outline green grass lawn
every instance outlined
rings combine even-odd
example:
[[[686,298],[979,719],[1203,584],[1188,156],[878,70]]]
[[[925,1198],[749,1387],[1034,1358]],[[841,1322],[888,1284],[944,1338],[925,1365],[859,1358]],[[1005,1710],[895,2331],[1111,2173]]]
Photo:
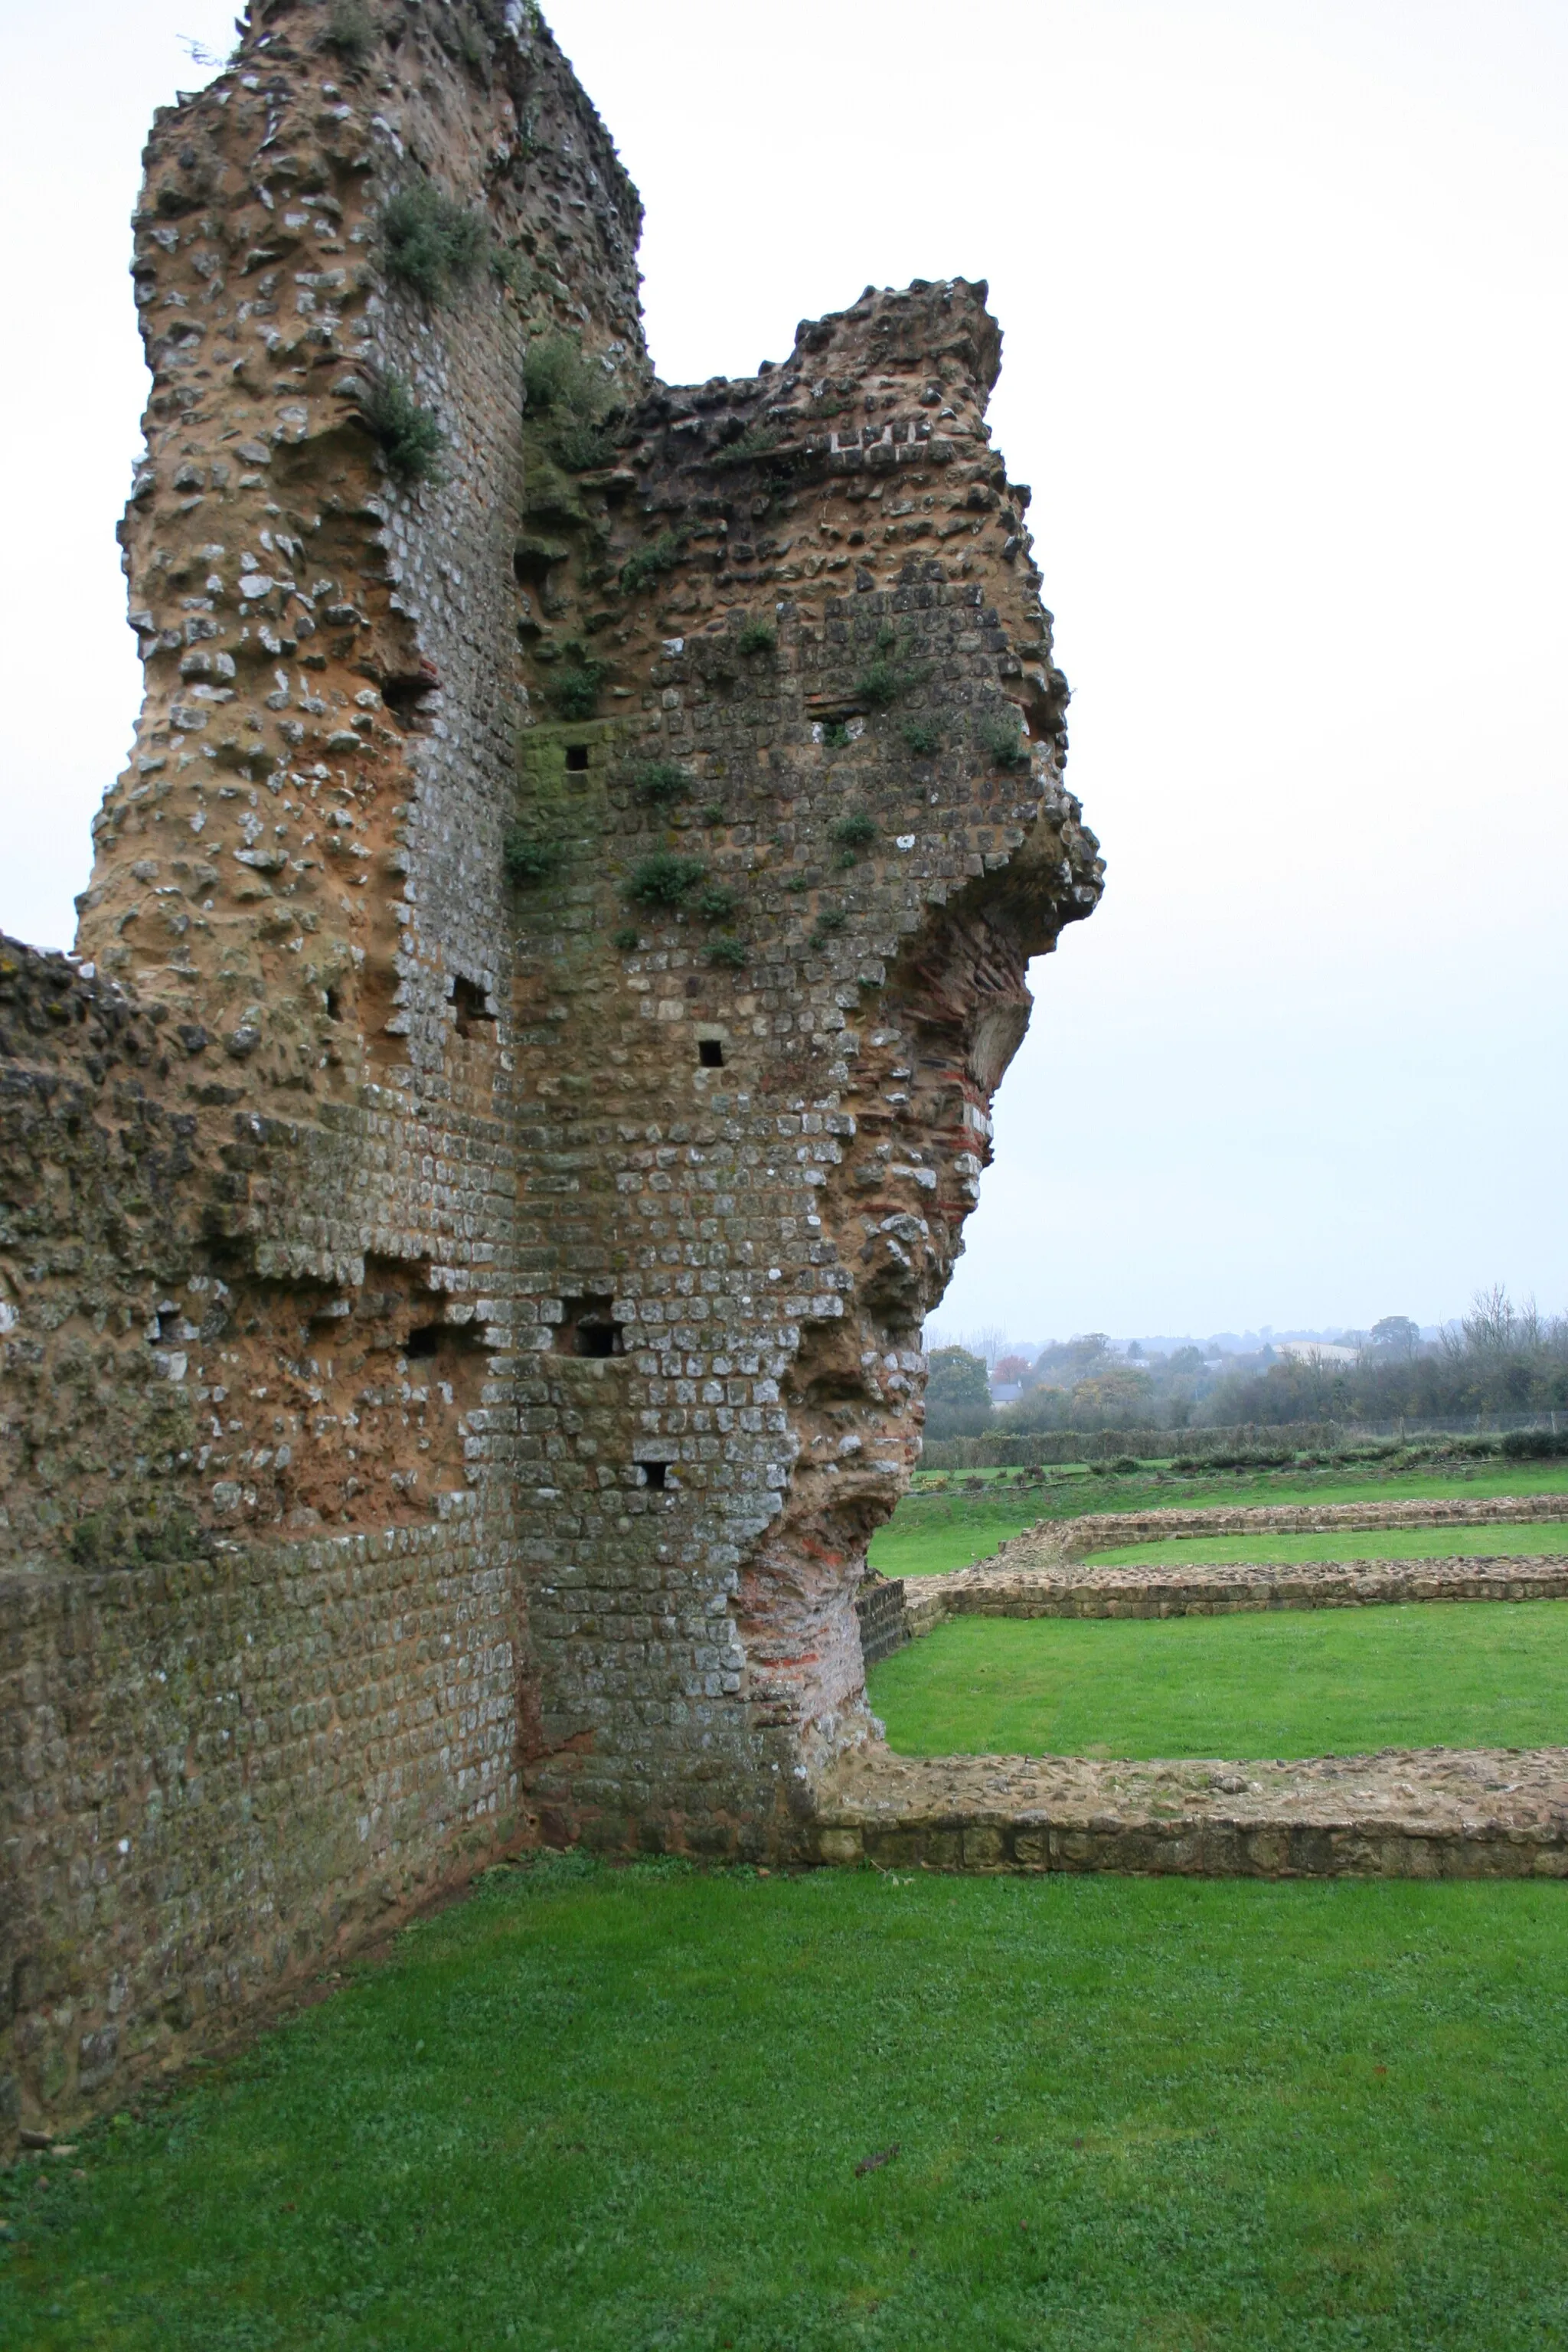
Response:
[[[1568,1466],[1546,1463],[1443,1472],[1250,1472],[1180,1476],[1152,1471],[1101,1477],[1087,1472],[1055,1473],[1046,1486],[1020,1486],[1008,1473],[977,1473],[985,1482],[976,1494],[953,1485],[939,1492],[922,1476],[873,1539],[868,1554],[872,1565],[888,1577],[941,1574],[990,1556],[1006,1539],[1039,1521],[1101,1511],[1194,1507],[1272,1506],[1563,1493],[1568,1490]]]
[[[795,1878],[566,1863],[502,1878],[402,1941],[395,1958],[168,2102],[86,2137],[77,2158],[1,2176],[13,2234],[0,2243],[0,2344],[37,2352],[1531,2352],[1568,2343],[1568,1937],[1560,1886],[952,1878],[826,1872]]]
[[[1151,1566],[1230,1561],[1287,1564],[1299,1561],[1399,1559],[1506,1554],[1555,1554],[1568,1551],[1568,1520],[1533,1525],[1294,1534],[1187,1538],[1110,1549],[1082,1556],[1088,1564]]]
[[[1044,1512],[1040,1496],[928,1496],[918,1494],[904,1497],[888,1523],[872,1538],[868,1555],[870,1564],[888,1577],[915,1577],[945,1573],[988,1557],[1005,1540],[1035,1524]]]
[[[871,1669],[868,1693],[895,1749],[910,1754],[1008,1753],[1145,1757],[1281,1758],[1370,1751],[1384,1746],[1533,1746],[1568,1743],[1568,1600],[1520,1603],[1439,1603],[1142,1621],[954,1619]]]

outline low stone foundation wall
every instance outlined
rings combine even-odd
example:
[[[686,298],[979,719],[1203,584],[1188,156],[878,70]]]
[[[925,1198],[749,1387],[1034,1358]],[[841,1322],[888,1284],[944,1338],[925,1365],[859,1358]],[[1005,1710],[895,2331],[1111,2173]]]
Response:
[[[1194,1540],[1244,1535],[1438,1528],[1446,1527],[1559,1523],[1568,1519],[1568,1493],[1532,1496],[1440,1499],[1390,1499],[1339,1504],[1160,1509],[1131,1513],[1090,1514],[1058,1521],[1042,1520],[1001,1545],[994,1559],[1005,1558],[1012,1566],[1055,1566],[1091,1552],[1155,1542]]]
[[[1106,1762],[1011,1757],[901,1758],[879,1748],[863,1749],[841,1769],[818,1809],[815,1852],[823,1864],[972,1872],[1110,1871],[1126,1874],[1267,1877],[1568,1878],[1568,1748],[1400,1751],[1289,1762]]]
[[[1103,1568],[1066,1574],[1002,1566],[994,1561],[921,1582],[903,1610],[909,1636],[924,1633],[953,1615],[973,1614],[1021,1618],[1144,1618],[1391,1604],[1421,1601],[1528,1601],[1568,1596],[1568,1554],[1461,1556],[1375,1562],[1307,1562],[1275,1568],[1240,1562],[1159,1568]]]
[[[860,1631],[864,1664],[869,1667],[905,1644],[912,1638],[908,1614],[905,1582],[901,1579],[867,1580],[854,1603]]]

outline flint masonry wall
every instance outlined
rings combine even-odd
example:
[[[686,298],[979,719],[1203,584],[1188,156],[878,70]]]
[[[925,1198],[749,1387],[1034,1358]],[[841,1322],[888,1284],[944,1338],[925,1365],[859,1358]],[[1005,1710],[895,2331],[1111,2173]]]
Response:
[[[9,948],[0,964],[0,1337],[4,1342],[5,1982],[10,1989],[8,2112],[63,2111],[229,2027],[281,1980],[499,1847],[543,1836],[744,1853],[802,1850],[822,1776],[868,1733],[854,1600],[865,1551],[920,1449],[921,1318],[944,1286],[988,1151],[988,1102],[1029,1015],[1024,966],[1099,896],[1097,848],[1061,783],[1064,704],[1023,513],[983,422],[1000,346],[981,285],[915,285],[801,328],[790,358],[748,380],[675,392],[651,380],[636,304],[637,197],[548,31],[528,9],[384,5],[361,45],[312,0],[258,8],[233,67],[154,128],[134,261],[154,389],[123,544],[148,686],[132,764],[105,799],[75,964]],[[387,199],[429,182],[483,226],[481,266],[428,299],[390,268]],[[392,387],[439,422],[439,478],[399,479],[363,420]],[[552,352],[593,389],[589,417],[540,401]]]

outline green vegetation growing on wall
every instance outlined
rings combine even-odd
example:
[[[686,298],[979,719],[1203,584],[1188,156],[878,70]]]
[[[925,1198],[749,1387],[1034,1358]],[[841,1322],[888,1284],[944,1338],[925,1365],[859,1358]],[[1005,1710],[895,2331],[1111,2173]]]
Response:
[[[323,46],[332,50],[348,67],[358,68],[365,63],[374,46],[374,27],[368,10],[362,0],[334,0],[321,40]]]
[[[508,827],[503,837],[503,863],[508,878],[518,887],[535,887],[552,880],[564,862],[565,851],[563,844],[538,836],[520,823]]]
[[[361,415],[376,443],[388,471],[405,485],[422,481],[436,483],[442,478],[439,457],[446,445],[446,436],[434,412],[419,404],[402,377],[389,372],[371,384],[361,400]]]
[[[544,689],[546,698],[560,718],[572,721],[582,721],[594,717],[607,668],[605,663],[586,655],[580,646],[569,646],[559,666],[552,672]]]
[[[681,905],[703,879],[707,869],[700,860],[666,852],[658,854],[636,865],[626,885],[626,895],[635,900],[651,906],[672,908]]]
[[[393,195],[382,209],[380,226],[386,276],[394,282],[409,288],[432,303],[441,302],[471,281],[486,258],[490,240],[485,217],[444,194],[431,181],[419,180]]]
[[[875,822],[865,811],[855,811],[836,821],[830,828],[833,838],[842,845],[863,848],[876,838],[878,829]]]
[[[614,449],[607,424],[615,404],[615,386],[603,367],[585,356],[576,338],[560,333],[535,336],[530,342],[524,362],[523,378],[527,415],[539,418],[551,450],[570,471],[586,471],[608,463]]]
[[[898,633],[889,624],[882,624],[877,634],[874,655],[855,686],[856,698],[874,709],[888,709],[913,686],[923,681],[929,675],[929,665],[911,665],[906,660],[895,658],[899,649]]]
[[[672,761],[646,761],[634,764],[628,772],[633,791],[638,800],[654,806],[667,806],[686,796],[690,792],[690,778],[683,768]]]
[[[739,464],[764,457],[776,449],[783,437],[781,426],[764,420],[758,420],[750,425],[735,438],[715,453],[715,461],[721,465]]]
[[[993,763],[1005,769],[1024,769],[1029,765],[1029,748],[1019,716],[1015,712],[989,715],[979,722],[977,737],[983,750]]]
[[[684,538],[673,530],[665,530],[650,545],[636,551],[622,564],[618,582],[625,593],[637,593],[658,578],[674,570],[680,561],[684,548]]]

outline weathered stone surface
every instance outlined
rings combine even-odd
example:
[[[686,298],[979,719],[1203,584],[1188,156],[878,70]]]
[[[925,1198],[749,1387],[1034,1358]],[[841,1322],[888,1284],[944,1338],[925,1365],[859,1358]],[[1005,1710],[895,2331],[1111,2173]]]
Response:
[[[905,1582],[900,1579],[885,1579],[868,1576],[860,1588],[855,1602],[864,1662],[868,1668],[906,1643],[911,1636]]]
[[[817,1858],[831,1864],[963,1870],[1091,1870],[1230,1876],[1568,1877],[1568,1749],[1402,1750],[1276,1763],[1204,1760],[1128,1762],[998,1757],[909,1759],[870,1747],[844,1760],[820,1799],[816,1832]]]
[[[60,2111],[223,2029],[328,1947],[510,1841],[573,1836],[721,1852],[802,1851],[818,1779],[869,1732],[854,1600],[868,1536],[890,1509],[921,1440],[921,1319],[945,1284],[989,1150],[988,1103],[1029,1015],[1024,967],[1098,899],[1098,848],[1062,782],[1064,702],[1023,513],[983,419],[1001,343],[979,284],[915,284],[801,327],[788,361],[740,383],[656,384],[636,306],[639,203],[572,73],[526,0],[373,9],[369,51],[345,55],[323,0],[259,0],[233,66],[153,128],[132,264],[153,388],[122,542],[148,686],[132,763],[104,801],[75,964],[6,945],[0,956],[0,1258],[5,1741],[0,1979],[12,1988],[9,2109]],[[422,290],[393,268],[387,201],[429,184],[472,216],[471,269]],[[395,416],[443,443],[434,474],[392,468]],[[545,401],[550,354],[601,394],[575,421]]]
[[[1521,1601],[1568,1596],[1568,1555],[1500,1554],[1371,1561],[1310,1562],[1287,1566],[1228,1562],[1162,1567],[1016,1566],[994,1559],[946,1575],[871,1587],[860,1608],[874,1609],[884,1654],[900,1643],[892,1626],[901,1614],[906,1637],[928,1632],[953,1616],[973,1614],[1022,1618],[1156,1618],[1180,1615],[1381,1605],[1423,1601]]]

